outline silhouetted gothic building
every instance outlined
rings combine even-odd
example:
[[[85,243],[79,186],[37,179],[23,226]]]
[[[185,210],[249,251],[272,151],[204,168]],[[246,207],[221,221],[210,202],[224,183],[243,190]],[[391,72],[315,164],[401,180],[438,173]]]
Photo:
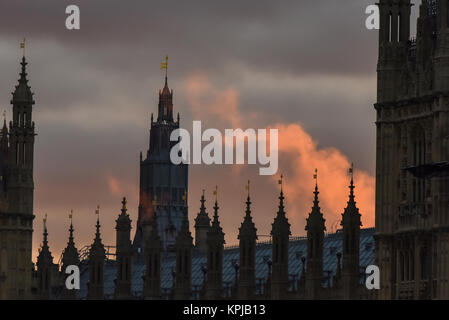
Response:
[[[381,270],[379,299],[449,299],[449,183],[448,170],[438,170],[447,166],[449,155],[449,3],[445,0],[423,0],[419,8],[416,39],[410,39],[410,17],[412,4],[410,0],[379,0],[380,15],[379,52],[377,69],[378,81],[376,109],[377,113],[376,180],[376,263]]]
[[[0,299],[28,299],[32,297],[31,289],[32,285],[32,238],[34,214],[33,209],[33,196],[34,192],[33,169],[35,127],[32,117],[33,106],[35,102],[28,82],[26,69],[27,63],[24,56],[21,62],[20,79],[12,95],[12,120],[9,124],[9,132],[5,121],[1,132],[0,161]],[[44,273],[41,284],[40,294],[47,295],[47,286],[48,282]],[[42,264],[51,258],[51,254],[45,258],[41,259]],[[47,250],[44,246],[41,250]],[[42,251],[43,255],[48,254]]]
[[[184,213],[184,202],[183,195],[187,196],[188,182],[188,166],[185,164],[173,165],[170,159],[170,151],[172,146],[178,142],[170,140],[170,134],[179,127],[179,112],[176,122],[173,118],[173,91],[169,89],[166,76],[164,88],[159,93],[158,115],[155,122],[151,114],[151,124],[149,146],[145,160],[142,160],[142,152],[140,156],[140,195],[137,228],[133,244],[135,248],[142,250],[145,242],[150,233],[152,217],[156,217],[157,227],[164,251],[173,250],[177,235],[182,225]]]

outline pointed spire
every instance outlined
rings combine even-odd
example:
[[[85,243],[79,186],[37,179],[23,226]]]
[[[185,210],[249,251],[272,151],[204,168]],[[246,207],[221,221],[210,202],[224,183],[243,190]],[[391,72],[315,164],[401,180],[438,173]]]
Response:
[[[280,186],[280,194],[278,198],[279,200],[278,211],[276,219],[279,217],[285,218],[286,219],[285,215],[284,204],[283,185],[283,176],[281,173],[280,179],[278,182],[278,183]]]
[[[245,214],[243,221],[240,226],[239,231],[238,239],[240,239],[247,236],[251,238],[257,239],[257,230],[253,221],[252,222],[251,209],[251,204],[249,188],[250,182],[248,179],[248,183],[245,187],[245,189],[249,191],[248,192],[246,203],[246,207]]]
[[[45,216],[43,220],[44,231],[43,232],[43,247],[48,247],[48,234],[46,222],[47,222],[47,214],[45,214]]]
[[[200,210],[195,219],[195,227],[209,227],[210,223],[210,219],[207,212],[206,213],[205,200],[205,190],[202,190],[202,195],[200,201],[201,203]]]
[[[218,216],[218,208],[219,210],[218,203],[218,187],[217,185],[215,191],[214,189],[215,200],[215,204],[213,208],[214,208],[214,215],[213,224],[219,223]]]
[[[204,194],[205,196],[205,191],[203,188],[202,192],[201,201],[200,199],[201,204],[200,211],[201,213],[205,213],[205,207],[204,202],[205,204],[205,199]]]
[[[279,202],[278,211],[275,218],[274,217],[274,221],[272,224],[272,229],[270,234],[274,236],[275,235],[286,234],[290,235],[291,233],[290,228],[290,224],[288,221],[284,207],[284,197],[282,187],[282,176],[280,182],[281,188],[279,198]]]
[[[69,244],[74,244],[74,239],[73,234],[74,230],[73,225],[73,208],[70,212],[69,219],[70,219],[69,236],[69,240],[68,244],[71,245]]]
[[[355,198],[354,190],[355,188],[353,177],[353,163],[348,171],[348,172],[351,176],[349,188],[349,197],[346,208],[345,209],[343,214],[342,215],[342,219],[341,224],[343,227],[344,223],[351,223],[353,222],[358,225],[362,225],[360,219],[361,215],[359,212],[359,210],[356,205]]]
[[[13,94],[13,98],[11,102],[11,103],[18,102],[27,102],[33,104],[34,104],[33,95],[33,94],[29,85],[28,84],[27,73],[26,68],[27,64],[25,56],[22,57],[21,65],[21,69],[20,76],[19,81],[18,79],[19,84],[15,86],[15,91],[11,94]]]
[[[314,180],[315,178],[315,184],[314,197],[312,209],[307,220],[306,227],[305,229],[307,230],[311,229],[326,230],[325,225],[325,221],[321,212],[319,205],[319,200],[318,193],[319,195],[317,180],[317,169],[315,169]]]
[[[101,241],[100,225],[100,221],[99,217],[100,213],[100,207],[98,204],[95,212],[97,216],[96,231],[95,241],[99,240]]]
[[[245,214],[246,212],[245,218],[247,218],[251,219],[251,203],[250,196],[249,193],[247,198],[246,205],[246,210]]]

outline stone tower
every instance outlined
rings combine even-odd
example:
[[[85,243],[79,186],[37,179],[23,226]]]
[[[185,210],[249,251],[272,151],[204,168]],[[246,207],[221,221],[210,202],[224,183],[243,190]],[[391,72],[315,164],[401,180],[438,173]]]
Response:
[[[5,125],[2,131],[1,165],[0,196],[0,298],[9,299],[27,299],[31,298],[32,239],[34,212],[33,214],[33,195],[34,191],[33,170],[35,127],[32,118],[32,109],[35,102],[28,82],[26,69],[27,63],[24,56],[21,62],[21,70],[19,82],[12,95],[13,118],[9,125],[9,139]]]
[[[64,283],[67,277],[66,270],[69,265],[79,265],[80,261],[79,257],[79,253],[75,245],[74,240],[73,232],[74,232],[72,217],[72,212],[70,216],[69,239],[66,247],[63,252],[62,257],[62,267],[61,271],[63,275]],[[68,290],[64,284],[62,294],[62,299],[67,300],[73,300],[77,299],[77,290]]]
[[[195,219],[195,248],[204,253],[207,251],[207,235],[210,229],[210,219],[207,212],[204,204],[205,202],[204,193],[204,189],[202,195],[200,202],[201,202],[200,210]]]
[[[321,295],[323,275],[323,250],[325,226],[325,220],[320,210],[318,196],[318,188],[316,183],[314,194],[314,199],[313,206],[308,218],[307,218],[305,230],[307,231],[307,255],[306,284],[306,297],[309,299],[319,299]]]
[[[446,165],[449,158],[449,23],[448,1],[424,0],[420,6],[416,40],[410,38],[410,0],[394,1],[380,0],[379,4],[380,16],[377,101],[375,107],[377,112],[376,129],[376,216],[375,220],[376,240],[376,264],[381,268],[379,298],[384,299],[449,298],[449,254],[449,211],[449,178],[437,170],[440,165]]]
[[[89,275],[88,290],[88,294],[87,298],[90,300],[104,300],[104,270],[106,257],[106,253],[105,248],[101,240],[100,228],[99,215],[99,206],[96,211],[97,215],[96,232],[94,241],[90,248],[89,255]]]
[[[115,282],[115,290],[114,294],[116,299],[128,299],[132,298],[131,286],[132,264],[133,266],[132,260],[133,250],[130,238],[131,228],[131,220],[127,211],[126,205],[127,203],[125,196],[122,201],[122,207],[121,212],[116,222],[116,250],[117,272]]]
[[[161,277],[162,255],[162,243],[160,239],[157,227],[156,219],[153,216],[151,225],[152,225],[149,237],[146,243],[144,252],[146,261],[146,271],[144,277],[144,284],[143,295],[145,299],[161,299]]]
[[[48,244],[48,235],[46,223],[46,217],[44,220],[43,244],[39,250],[39,254],[37,258],[37,298],[43,300],[47,299],[51,299],[53,295],[52,289],[57,281],[58,272],[57,271],[58,266],[53,263],[53,257],[50,251]]]
[[[251,216],[251,204],[249,190],[246,205],[246,213],[240,228],[238,237],[239,241],[239,262],[239,271],[238,294],[239,299],[250,299],[254,296],[255,286],[255,270],[256,252],[257,230]]]
[[[144,161],[140,155],[140,194],[138,218],[136,232],[133,245],[138,249],[142,250],[145,243],[145,237],[148,236],[149,230],[146,232],[144,227],[146,223],[151,220],[152,216],[156,217],[157,225],[164,250],[173,249],[176,237],[181,227],[183,216],[184,205],[183,196],[187,192],[188,184],[188,168],[187,164],[182,164],[176,165],[171,163],[170,156],[171,147],[177,143],[176,141],[170,141],[170,135],[172,131],[179,128],[179,113],[176,122],[173,118],[173,91],[169,89],[166,76],[164,88],[159,93],[159,100],[157,121],[153,121],[153,115],[151,115],[151,123],[149,147]],[[153,209],[152,201],[157,200],[157,206]]]
[[[214,215],[211,227],[207,235],[207,266],[206,299],[219,299],[222,293],[223,275],[223,253],[225,241],[224,238],[224,234],[220,225],[218,214],[218,203],[216,197],[214,209]]]
[[[191,295],[191,281],[192,261],[192,257],[193,239],[190,232],[189,228],[189,224],[187,214],[187,208],[186,206],[184,217],[182,223],[181,228],[176,239],[175,249],[176,259],[175,281],[174,292],[174,298],[178,300],[186,300],[190,299]]]
[[[361,215],[354,199],[354,189],[353,178],[351,175],[349,200],[342,216],[341,225],[343,229],[343,256],[342,279],[343,299],[357,299],[357,291],[359,286],[360,276],[359,257],[360,237]]]
[[[271,235],[272,237],[272,267],[271,290],[271,298],[276,300],[286,298],[288,287],[288,260],[289,236],[291,235],[290,226],[284,210],[284,197],[281,183],[281,189],[279,199],[279,206],[277,214],[272,225]]]

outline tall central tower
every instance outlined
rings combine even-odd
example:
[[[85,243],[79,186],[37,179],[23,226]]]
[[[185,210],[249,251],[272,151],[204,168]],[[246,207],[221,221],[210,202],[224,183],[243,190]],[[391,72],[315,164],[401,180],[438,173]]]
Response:
[[[449,185],[448,170],[439,170],[449,165],[449,2],[445,0],[423,0],[420,6],[416,39],[410,39],[410,0],[379,0],[380,12],[379,53],[377,70],[378,78],[377,102],[375,106],[377,112],[376,179],[376,263],[379,267],[381,287],[379,293],[381,299],[449,299]]]
[[[169,140],[173,130],[179,128],[179,112],[176,122],[173,118],[173,91],[169,89],[166,75],[164,88],[159,93],[158,115],[157,120],[153,122],[153,113],[151,117],[151,123],[149,147],[145,160],[140,155],[140,191],[139,210],[136,233],[134,240],[134,247],[138,249],[144,249],[144,243],[150,233],[152,217],[156,219],[157,227],[164,251],[173,249],[177,235],[181,227],[188,186],[188,166],[184,164],[174,165],[170,159],[170,148],[178,142]]]
[[[32,111],[34,103],[33,94],[28,83],[26,68],[27,64],[24,56],[21,62],[21,70],[19,82],[15,88],[11,102],[13,118],[9,126],[9,146],[7,134],[6,121],[2,132],[1,165],[0,188],[0,298],[9,299],[29,299],[31,295],[32,247],[33,218],[33,198],[34,192],[33,169],[35,126],[32,120]]]

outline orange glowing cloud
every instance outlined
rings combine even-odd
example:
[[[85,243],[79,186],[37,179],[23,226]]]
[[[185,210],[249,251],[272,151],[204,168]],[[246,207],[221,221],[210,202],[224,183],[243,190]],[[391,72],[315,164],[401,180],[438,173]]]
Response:
[[[325,218],[328,231],[338,226],[337,222],[341,220],[341,214],[346,206],[349,193],[349,178],[347,172],[351,164],[347,157],[335,148],[319,148],[317,143],[299,124],[276,124],[271,127],[279,129],[279,154],[280,168],[285,169],[285,194],[289,201],[290,215],[293,221],[303,221],[310,211],[315,183],[313,177],[314,169],[318,168],[318,181],[320,206]],[[374,225],[374,212],[375,178],[364,171],[355,169],[354,176],[356,201],[362,215],[362,222],[364,227],[370,227]],[[273,177],[273,181],[277,181],[277,177]]]
[[[284,189],[288,214],[294,233],[304,233],[305,220],[311,209],[315,184],[313,177],[314,169],[318,168],[318,180],[320,205],[326,221],[326,225],[329,232],[334,232],[336,228],[340,228],[339,223],[342,214],[347,204],[349,192],[349,183],[348,170],[351,165],[351,161],[337,149],[332,147],[320,148],[318,143],[304,130],[300,124],[293,124],[275,123],[266,127],[279,130],[279,166],[278,175],[272,177],[268,180],[277,185],[280,172],[284,174]],[[205,75],[195,74],[187,78],[186,85],[187,96],[195,119],[200,120],[210,125],[221,126],[228,128],[242,128],[243,120],[254,128],[256,123],[260,123],[261,115],[247,114],[240,110],[237,91],[232,88],[221,90],[214,87]],[[355,193],[357,205],[362,215],[363,227],[374,227],[375,189],[375,178],[366,171],[358,170],[357,165],[354,171]],[[242,179],[241,166],[233,166],[228,180],[221,183],[231,183]]]

